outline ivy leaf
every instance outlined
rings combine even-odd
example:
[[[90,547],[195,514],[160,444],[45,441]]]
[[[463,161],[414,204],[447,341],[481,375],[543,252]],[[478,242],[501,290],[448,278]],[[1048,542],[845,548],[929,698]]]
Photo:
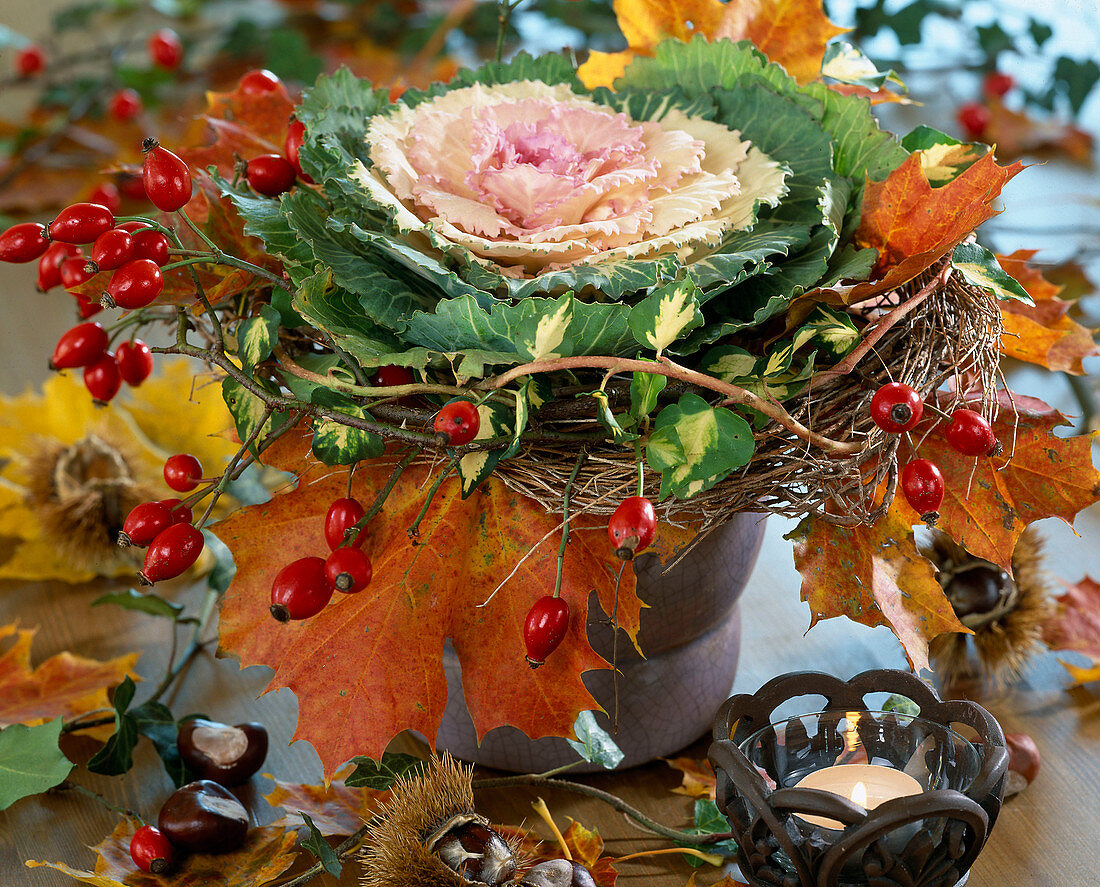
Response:
[[[15,723],[0,730],[0,811],[21,799],[45,791],[61,783],[68,775],[74,766],[61,752],[58,745],[63,720],[59,717],[35,727]]]
[[[977,243],[971,242],[964,242],[956,246],[952,254],[951,264],[971,285],[981,287],[1001,301],[1017,300],[1027,305],[1034,305],[1033,300],[1021,284],[1004,271],[994,254]]]
[[[724,408],[713,408],[699,395],[688,393],[682,396],[677,404],[665,407],[658,415],[647,445],[647,461],[650,467],[662,474],[661,499],[673,494],[679,498],[688,498],[714,485],[736,468],[746,464],[753,452],[754,445],[751,428],[742,417]]]
[[[529,361],[545,360],[569,356],[573,353],[573,346],[567,334],[573,320],[573,294],[568,292],[546,308],[542,313],[523,320],[517,325],[516,347],[519,354]]]
[[[267,415],[264,401],[231,376],[227,376],[222,382],[222,396],[234,420],[239,439],[243,441],[250,439],[262,422],[263,426],[256,438],[256,442],[275,429],[273,422],[275,413]],[[249,449],[256,453],[255,442]]]
[[[591,711],[585,711],[580,713],[574,725],[577,740],[566,738],[569,745],[586,761],[597,764],[606,769],[615,769],[625,756],[610,735],[600,727]]]
[[[708,798],[696,799],[694,807],[693,826],[685,830],[689,833],[704,835],[729,832],[729,822],[721,812],[714,801]],[[701,844],[692,844],[676,842],[679,846],[686,846],[715,857],[714,865],[721,864],[721,858],[735,856],[738,852],[736,843],[730,839],[719,843]],[[685,855],[685,860],[692,868],[697,868],[704,864],[704,861],[693,855]]]
[[[632,376],[630,388],[631,406],[630,411],[633,418],[640,423],[644,417],[648,416],[656,406],[660,395],[667,385],[667,377],[654,373],[642,373],[634,372]]]
[[[655,350],[659,354],[672,343],[689,331],[701,325],[703,320],[699,307],[700,290],[689,277],[657,288],[631,309],[628,320],[631,331],[638,342]]]
[[[326,465],[348,465],[382,455],[385,448],[383,439],[377,434],[329,419],[318,417],[315,422],[312,449],[313,454]],[[340,413],[361,420],[367,420],[371,418],[367,410],[350,399],[324,389],[317,389],[315,400],[333,408]]]
[[[178,621],[184,609],[181,605],[170,602],[153,593],[143,593],[131,588],[124,591],[107,593],[97,598],[90,605],[94,607],[108,604],[112,604],[128,610],[142,612],[146,614]]]
[[[87,762],[88,769],[92,772],[108,775],[120,775],[129,771],[132,766],[132,752],[137,742],[139,733],[136,719],[126,711],[133,698],[136,687],[128,675],[115,691],[113,703],[115,709],[116,725],[115,731],[104,746]]]
[[[326,872],[334,877],[339,877],[342,872],[342,866],[335,852],[325,839],[308,814],[303,812],[299,813],[307,827],[309,833],[307,838],[301,841],[301,846],[317,858],[322,864]]]
[[[639,435],[631,433],[624,429],[611,409],[606,391],[597,390],[588,395],[580,396],[591,396],[597,403],[597,418],[604,427],[611,434],[613,442],[617,444],[626,444],[638,439]]]
[[[269,357],[278,341],[279,330],[282,319],[281,313],[270,305],[260,306],[259,314],[241,321],[237,330],[238,355],[246,371],[251,373],[255,366]]]
[[[490,401],[478,405],[479,427],[474,440],[482,440],[513,435],[513,443],[506,452],[503,448],[476,450],[463,456],[456,466],[461,480],[463,498],[469,497],[491,474],[493,470],[505,454],[519,449],[519,437],[527,420],[526,401],[524,395],[525,384],[517,395],[517,408],[514,414],[501,403]]]
[[[375,760],[365,756],[357,756],[352,759],[355,769],[345,780],[345,784],[350,788],[360,787],[378,791],[390,789],[399,777],[412,776],[420,772],[424,765],[424,760],[408,754],[384,752],[380,760]]]
[[[179,731],[178,725],[170,710],[162,703],[151,701],[131,710],[127,716],[132,718],[138,733],[150,739],[169,777],[177,789],[191,780],[191,775],[179,754],[177,743]]]

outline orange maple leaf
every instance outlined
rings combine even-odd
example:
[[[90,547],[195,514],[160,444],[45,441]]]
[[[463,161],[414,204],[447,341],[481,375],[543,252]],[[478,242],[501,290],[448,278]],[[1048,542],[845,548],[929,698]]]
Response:
[[[1086,435],[1067,438],[1055,437],[1054,428],[1070,424],[1062,414],[1038,399],[999,391],[997,398],[1000,412],[992,427],[1005,452],[1000,457],[964,457],[949,446],[940,432],[930,431],[936,419],[928,419],[911,434],[919,444],[919,457],[933,461],[943,473],[946,489],[937,528],[948,534],[973,556],[990,561],[1011,572],[1011,556],[1021,532],[1032,522],[1049,517],[1060,517],[1071,525],[1078,512],[1100,499],[1100,473],[1092,466],[1092,436]],[[920,518],[899,494],[894,503],[910,524],[920,524]],[[952,395],[941,394],[939,407],[948,411],[962,405]],[[899,451],[899,459],[904,463],[912,454]]]
[[[683,757],[669,759],[663,759],[670,767],[682,773],[682,784],[671,791],[675,793],[685,795],[690,797],[714,800],[716,795],[716,777],[713,767],[707,759],[699,760]]]
[[[75,655],[67,651],[52,656],[32,671],[30,652],[36,629],[19,629],[17,623],[0,626],[0,642],[14,635],[16,641],[0,657],[0,727],[16,723],[33,726],[58,717],[70,719],[89,712],[110,708],[106,690],[120,684],[126,676],[139,680],[133,669],[139,654],[132,653],[107,661],[99,661]]]
[[[985,103],[991,118],[981,134],[982,141],[997,145],[1004,156],[1016,157],[1028,154],[1057,154],[1083,164],[1091,164],[1094,142],[1092,135],[1076,126],[1053,119],[1040,120],[1020,111],[1009,108],[997,97],[988,97]]]
[[[578,712],[599,708],[580,679],[584,671],[608,666],[588,645],[589,594],[594,588],[605,614],[613,611],[615,578],[619,565],[602,529],[574,529],[565,558],[562,592],[572,611],[567,638],[542,667],[532,671],[524,661],[523,626],[531,605],[554,588],[557,545],[540,541],[557,527],[558,517],[492,479],[464,501],[457,480],[443,483],[429,509],[416,543],[406,533],[423,504],[429,469],[414,464],[400,476],[385,507],[364,530],[375,570],[369,587],[354,596],[340,596],[318,615],[304,622],[277,624],[269,615],[271,581],[283,566],[299,557],[327,555],[322,525],[329,503],[345,494],[346,476],[301,477],[296,490],[241,510],[215,528],[232,551],[238,571],[221,609],[221,645],[245,665],[264,664],[276,671],[268,688],[289,687],[297,693],[300,714],[296,737],[312,742],[328,772],[358,753],[378,758],[392,737],[407,728],[431,738],[436,735],[448,697],[441,653],[449,638],[462,665],[465,700],[479,737],[502,723],[516,726],[531,737],[570,735]],[[300,474],[309,437],[293,431],[264,455],[271,465]],[[381,459],[362,464],[356,473],[354,493],[367,503],[388,480],[395,460]],[[618,624],[635,639],[641,613],[633,572],[626,570],[619,595]],[[486,606],[480,606],[515,567],[516,571]]]
[[[811,627],[821,619],[844,616],[867,626],[888,625],[898,637],[917,674],[929,668],[928,643],[941,633],[968,631],[959,621],[936,578],[933,566],[917,549],[911,523],[898,506],[899,496],[884,516],[870,526],[843,527],[810,517],[800,526],[795,546],[795,565],[803,577],[801,596],[811,609]]]
[[[1005,330],[1001,343],[1001,350],[1006,356],[1052,369],[1078,375],[1084,375],[1083,359],[1100,353],[1092,331],[1072,320],[1067,314],[1073,303],[1057,298],[1063,288],[1046,280],[1040,272],[1027,263],[1038,250],[1018,250],[1010,255],[997,255],[998,262],[1006,272],[1015,278],[1033,298],[1035,304],[1030,306],[1013,299],[1000,304]]]
[[[784,67],[791,76],[801,83],[812,81],[819,76],[826,45],[830,39],[848,30],[836,26],[828,19],[819,0],[731,0],[725,7],[721,23],[716,30],[707,34],[713,39],[749,40],[771,59]]]
[[[895,288],[914,278],[949,252],[981,224],[996,214],[993,203],[1006,183],[1025,167],[1020,162],[1007,167],[998,165],[990,151],[947,184],[933,188],[922,167],[920,151],[911,155],[882,182],[866,181],[863,212],[854,240],[861,247],[873,247],[879,251],[875,282],[856,285],[849,297],[850,303]]]
[[[107,837],[91,848],[98,855],[93,872],[76,870],[63,863],[28,860],[25,865],[32,868],[49,867],[95,887],[209,887],[212,883],[224,887],[248,887],[268,883],[290,868],[297,854],[291,849],[297,841],[297,831],[272,826],[254,827],[249,830],[245,843],[238,850],[216,854],[191,853],[184,855],[169,874],[148,874],[137,869],[129,852],[130,842],[141,822],[125,818]]]
[[[1078,684],[1100,680],[1100,585],[1087,574],[1080,582],[1068,587],[1065,593],[1057,598],[1056,614],[1043,625],[1043,641],[1052,650],[1077,652],[1092,659],[1092,666],[1084,668],[1062,661],[1063,666],[1068,670]]]
[[[375,813],[380,802],[388,797],[391,792],[373,790],[366,787],[347,787],[344,780],[355,769],[354,765],[349,765],[337,771],[328,785],[291,783],[278,780],[266,773],[275,783],[275,787],[263,797],[273,807],[283,808],[289,814],[272,824],[296,828],[304,821],[297,814],[306,813],[323,836],[344,836],[353,834]]]

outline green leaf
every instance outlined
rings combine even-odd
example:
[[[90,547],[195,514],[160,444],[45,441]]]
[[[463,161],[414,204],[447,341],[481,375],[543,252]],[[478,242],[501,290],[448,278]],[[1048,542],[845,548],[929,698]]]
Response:
[[[271,31],[268,35],[264,66],[281,78],[302,83],[312,83],[323,70],[324,64],[321,58],[311,50],[307,38],[301,31],[288,28],[280,28]]]
[[[537,387],[539,383],[534,377],[529,377],[516,392],[515,399],[515,417],[512,432],[512,440],[507,449],[501,454],[500,458],[510,458],[518,453],[522,446],[521,437],[528,423],[531,402],[538,399]]]
[[[207,585],[221,593],[227,591],[237,569],[230,549],[209,529],[203,529],[202,533],[205,541],[205,550],[213,555],[215,562],[214,566],[207,578]]]
[[[914,717],[919,716],[921,710],[919,705],[913,700],[899,694],[893,694],[882,704],[882,710],[888,712],[895,712],[899,714]]]
[[[860,334],[853,320],[846,312],[820,304],[809,316],[803,326],[796,331],[793,338],[796,350],[800,349],[804,344],[812,342],[834,360],[840,360],[857,345],[860,339]]]
[[[860,49],[846,42],[839,41],[827,44],[823,58],[821,71],[822,75],[842,83],[864,86],[873,90],[879,90],[887,81],[904,85],[895,70],[879,71],[876,65]]]
[[[318,418],[315,422],[312,449],[313,454],[326,465],[347,465],[382,455],[385,448],[383,439],[377,434],[329,419]],[[371,420],[370,414],[366,410],[349,399],[340,397],[323,388],[317,390],[316,394],[330,394],[326,401],[336,401],[336,412],[360,420]]]
[[[699,308],[699,288],[690,277],[659,287],[631,309],[628,321],[631,331],[638,342],[655,350],[660,355],[671,344],[686,333],[702,324],[703,318]]]
[[[363,787],[378,791],[390,789],[398,777],[411,776],[420,772],[424,765],[424,760],[407,754],[385,752],[379,762],[365,756],[357,756],[352,759],[357,768],[345,779],[345,785],[352,788]]]
[[[337,855],[316,826],[308,814],[298,811],[308,829],[308,836],[300,842],[301,847],[309,852],[321,862],[326,872],[334,877],[340,877],[342,870],[342,866]]]
[[[592,711],[581,711],[574,724],[574,730],[577,740],[565,738],[567,743],[587,762],[595,763],[606,769],[613,769],[624,759],[624,754],[609,734],[598,725]]]
[[[280,312],[269,305],[262,305],[259,314],[242,320],[237,329],[238,355],[246,372],[251,373],[256,365],[270,357],[274,347],[278,342],[278,338],[281,320]]]
[[[610,407],[607,393],[601,389],[590,393],[577,395],[581,397],[591,396],[597,402],[597,415],[598,419],[611,435],[613,442],[617,444],[626,444],[638,439],[639,435],[628,431],[624,429]]]
[[[956,247],[952,255],[951,265],[960,272],[968,283],[982,288],[1002,301],[1017,300],[1029,305],[1034,305],[1033,299],[1019,283],[1002,269],[993,253],[976,243],[963,242]]]
[[[754,373],[757,362],[757,356],[738,346],[719,346],[708,351],[704,356],[699,367],[702,371],[723,381],[733,383],[750,376]]]
[[[713,408],[699,395],[689,393],[683,395],[677,404],[667,406],[658,415],[647,445],[647,463],[662,475],[661,498],[673,495],[679,498],[688,498],[714,485],[735,469],[747,463],[754,450],[752,431],[745,419],[725,408]]]
[[[18,723],[0,729],[0,810],[4,810],[20,799],[41,793],[61,783],[68,775],[74,766],[61,752],[58,744],[63,720],[59,717],[51,721],[32,728]]]
[[[634,372],[632,376],[630,388],[631,406],[630,412],[634,419],[639,423],[654,410],[657,404],[659,396],[666,386],[668,381],[667,377],[657,374]]]
[[[474,440],[483,440],[491,438],[513,436],[513,445],[517,442],[527,418],[524,398],[523,407],[514,413],[502,404],[494,401],[486,401],[478,406],[479,428]],[[458,461],[457,468],[462,486],[462,497],[467,498],[492,472],[506,451],[502,448],[475,450],[465,455]]]
[[[135,694],[135,684],[128,675],[115,690],[113,700],[116,716],[116,730],[104,746],[88,761],[87,766],[90,771],[104,775],[120,775],[129,771],[133,766],[132,753],[138,739],[138,729],[136,719],[126,711]]]
[[[717,806],[715,802],[709,799],[699,799],[695,801],[693,826],[685,830],[687,833],[703,835],[729,833],[729,822]],[[691,847],[705,853],[729,857],[737,856],[738,850],[736,842],[730,839],[721,842],[704,844],[693,844],[677,841],[678,846]],[[699,867],[705,863],[696,856],[685,855],[685,859],[694,869]]]
[[[261,440],[277,427],[273,422],[275,413],[265,419],[266,408],[263,401],[231,376],[227,376],[222,382],[222,396],[233,418],[240,441],[248,440],[263,421],[264,425],[255,440]],[[256,453],[255,443],[249,449]],[[290,421],[284,416],[282,421]]]
[[[992,59],[1002,52],[1014,48],[1015,41],[1013,36],[1009,34],[995,22],[987,26],[976,26],[976,33],[978,42],[986,56]]]
[[[1053,29],[1045,23],[1032,18],[1029,22],[1028,30],[1037,48],[1041,48],[1046,41],[1053,35]]]
[[[126,609],[177,621],[184,609],[181,605],[170,602],[153,593],[142,593],[132,588],[125,591],[105,593],[90,603],[92,607],[108,604],[112,604]]]
[[[168,708],[160,702],[148,702],[128,712],[128,717],[132,718],[138,732],[151,740],[167,774],[177,788],[191,781],[192,776],[180,756],[177,743],[179,730],[178,725]]]
[[[520,355],[529,361],[561,358],[572,355],[572,343],[568,337],[568,330],[572,323],[574,299],[572,292],[567,292],[538,315],[522,319],[517,325],[517,337],[515,344]]]
[[[1100,78],[1100,65],[1094,60],[1079,61],[1062,55],[1056,61],[1053,76],[1061,92],[1066,96],[1075,115],[1079,113],[1092,90]]]

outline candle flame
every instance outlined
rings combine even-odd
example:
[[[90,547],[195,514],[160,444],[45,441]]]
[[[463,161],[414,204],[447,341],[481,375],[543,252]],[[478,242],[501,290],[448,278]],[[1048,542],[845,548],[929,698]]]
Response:
[[[864,782],[860,781],[854,784],[851,791],[851,800],[858,805],[866,808],[867,804],[867,790]]]

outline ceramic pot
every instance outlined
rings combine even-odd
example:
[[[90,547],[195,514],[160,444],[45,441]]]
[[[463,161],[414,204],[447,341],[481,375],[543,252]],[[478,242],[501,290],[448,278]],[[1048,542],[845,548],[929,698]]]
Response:
[[[741,622],[738,601],[758,556],[764,532],[764,515],[740,514],[710,534],[667,574],[654,554],[635,558],[639,597],[650,607],[642,610],[639,643],[646,656],[643,660],[623,633],[618,643],[619,678],[618,733],[613,736],[625,755],[620,767],[634,766],[677,751],[709,731],[716,711],[731,694],[740,647]],[[460,664],[448,641],[443,655],[448,685],[448,702],[437,737],[437,748],[486,767],[521,772],[539,772],[577,760],[576,752],[561,738],[529,739],[522,731],[508,726],[489,731],[478,746],[473,724],[462,697]],[[588,636],[594,650],[610,662],[613,635],[593,594],[589,609]],[[614,711],[614,685],[611,670],[589,671],[582,680],[606,712]],[[610,717],[595,714],[600,726],[612,733]],[[589,764],[576,771],[601,769]]]

